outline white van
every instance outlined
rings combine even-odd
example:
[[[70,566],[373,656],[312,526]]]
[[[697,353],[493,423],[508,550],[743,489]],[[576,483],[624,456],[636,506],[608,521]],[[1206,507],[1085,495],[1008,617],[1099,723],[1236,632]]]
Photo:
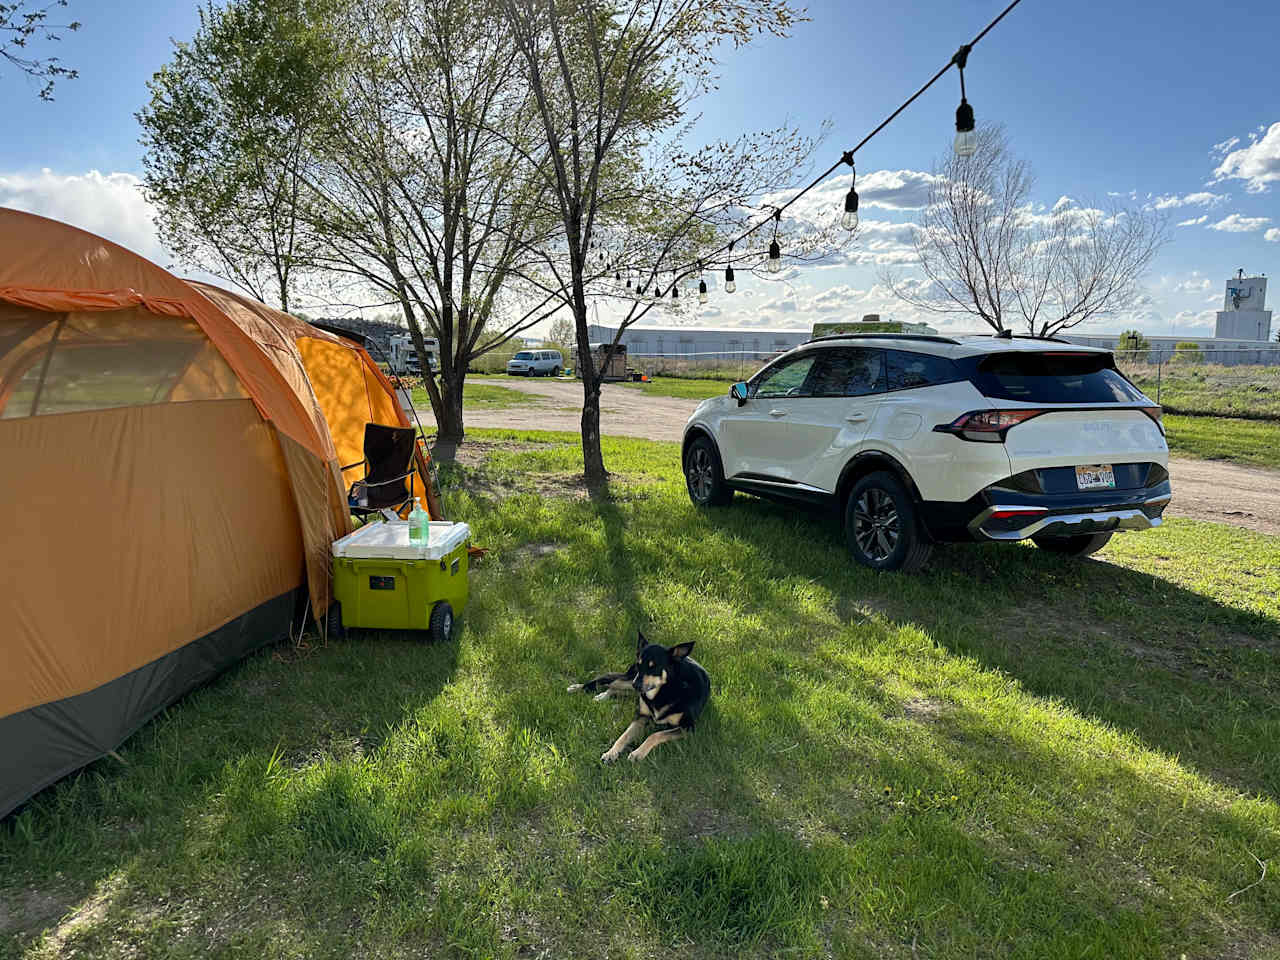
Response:
[[[540,375],[559,376],[563,368],[563,359],[561,353],[556,350],[522,350],[514,355],[512,359],[508,362],[506,370],[508,375],[524,375],[529,376]]]

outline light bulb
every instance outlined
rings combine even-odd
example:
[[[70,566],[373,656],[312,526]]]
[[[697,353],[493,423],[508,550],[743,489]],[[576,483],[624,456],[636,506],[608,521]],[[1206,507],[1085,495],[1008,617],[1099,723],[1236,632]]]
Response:
[[[778,273],[781,269],[780,248],[777,241],[773,240],[770,245],[768,254],[767,267],[769,273]]]
[[[858,210],[859,200],[858,195],[855,189],[851,188],[845,199],[844,212],[841,219],[841,224],[844,229],[852,231],[857,227],[859,221]]]
[[[734,293],[736,290],[736,285],[734,271],[731,265],[726,267],[724,289],[726,293]]]
[[[975,123],[973,107],[962,96],[962,101],[956,111],[956,134],[953,145],[954,151],[957,156],[964,158],[971,157],[977,150],[977,138],[974,131]]]
[[[699,303],[704,304],[708,302],[708,291],[705,279],[700,279],[698,295]]]

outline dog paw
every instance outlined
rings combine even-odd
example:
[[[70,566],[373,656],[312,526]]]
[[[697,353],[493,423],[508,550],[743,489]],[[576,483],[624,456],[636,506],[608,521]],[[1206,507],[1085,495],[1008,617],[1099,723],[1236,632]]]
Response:
[[[644,759],[647,754],[638,749],[633,751],[628,755],[628,759],[632,762],[638,762]]]
[[[612,751],[607,751],[602,754],[600,759],[603,764],[611,764],[615,762],[618,755]]]
[[[582,690],[584,685],[580,683],[576,683],[568,686],[566,692],[570,693],[574,693],[578,692]]]
[[[606,690],[597,694],[592,698],[596,701],[604,701],[612,698],[612,691]]]

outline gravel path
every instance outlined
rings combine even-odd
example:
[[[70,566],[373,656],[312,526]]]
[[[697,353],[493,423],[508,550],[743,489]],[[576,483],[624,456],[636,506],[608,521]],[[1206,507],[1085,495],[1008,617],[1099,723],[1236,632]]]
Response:
[[[1169,514],[1236,525],[1280,536],[1280,472],[1222,462],[1177,458],[1170,465],[1174,495]],[[578,381],[512,378],[501,379],[501,385],[539,396],[537,402],[489,411],[467,409],[466,424],[471,427],[579,431],[582,388]],[[643,394],[637,387],[606,383],[602,389],[602,433],[660,440],[677,440],[697,401]],[[418,413],[425,420],[431,417],[429,409]]]

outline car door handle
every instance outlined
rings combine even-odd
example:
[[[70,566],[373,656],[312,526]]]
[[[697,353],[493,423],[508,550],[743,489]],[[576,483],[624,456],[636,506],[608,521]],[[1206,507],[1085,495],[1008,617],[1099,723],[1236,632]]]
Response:
[[[861,422],[867,420],[867,414],[864,412],[857,412],[847,416],[845,419],[850,422]]]
[[[777,408],[769,410],[769,415],[773,417],[781,417],[786,415],[787,411],[783,409],[775,409]]]

